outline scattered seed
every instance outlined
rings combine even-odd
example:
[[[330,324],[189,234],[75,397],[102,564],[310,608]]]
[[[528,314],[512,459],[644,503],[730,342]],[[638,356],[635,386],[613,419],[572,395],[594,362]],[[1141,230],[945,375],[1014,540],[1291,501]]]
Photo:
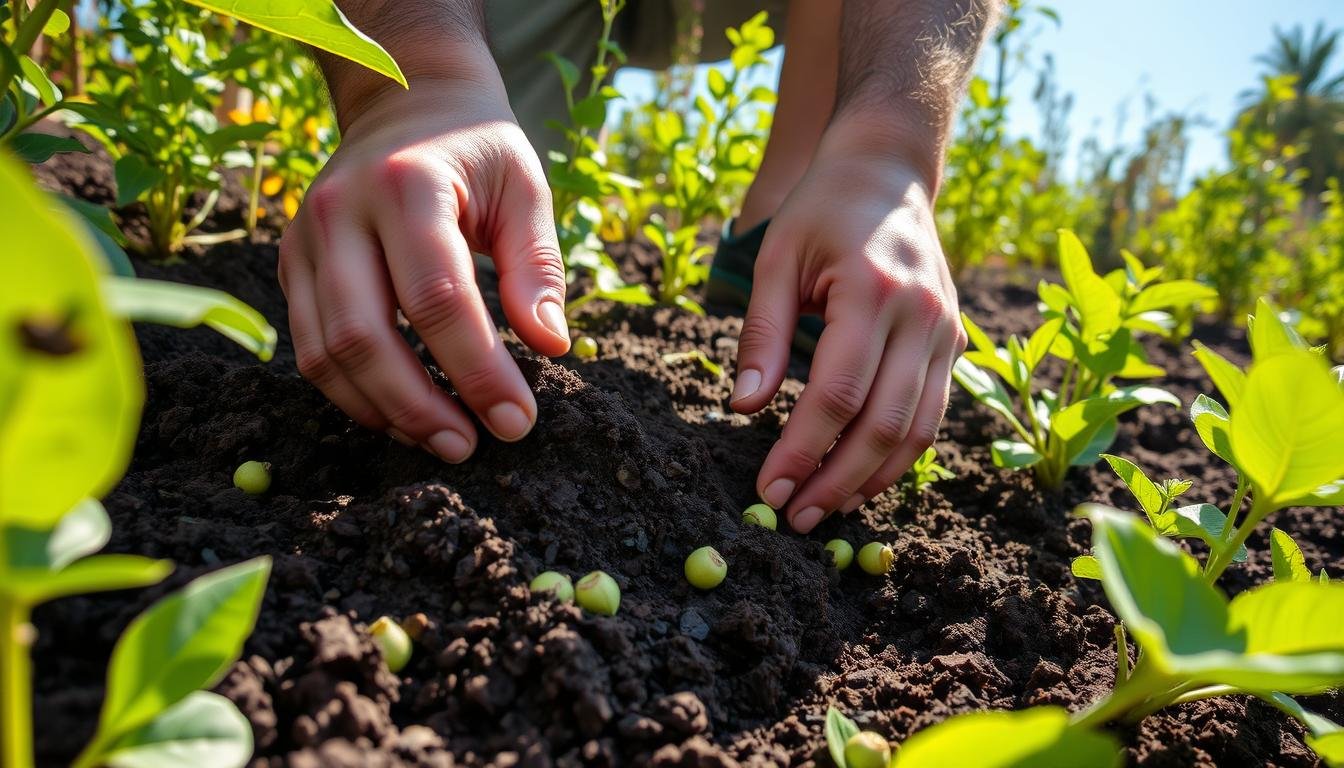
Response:
[[[684,567],[685,576],[692,585],[700,589],[706,590],[713,589],[723,582],[727,573],[727,563],[713,547],[705,546],[697,549],[687,557]]]
[[[591,360],[596,358],[598,354],[598,346],[597,341],[590,336],[581,336],[574,342],[573,349],[575,355],[581,359],[587,360]]]
[[[849,738],[846,742],[844,750],[845,761],[848,768],[887,768],[890,762],[891,756],[890,746],[884,737],[872,731],[862,731]]]
[[[881,575],[890,571],[894,562],[894,553],[890,547],[880,542],[870,542],[862,547],[857,556],[858,562],[863,571],[873,575]]]
[[[569,577],[556,571],[545,571],[534,578],[529,585],[529,589],[534,593],[550,593],[552,598],[562,603],[573,603],[575,594],[575,589]]]
[[[843,571],[851,565],[854,557],[854,551],[852,546],[846,540],[836,538],[831,540],[825,544],[825,550],[831,553],[833,563],[837,570]]]
[[[382,616],[368,628],[371,635],[380,648],[389,671],[396,673],[403,669],[410,660],[412,652],[412,642],[406,631],[397,623],[387,616]]]
[[[619,609],[621,598],[620,590],[614,579],[603,571],[593,571],[581,579],[575,586],[575,596],[579,606],[591,612],[607,616],[614,616]]]
[[[758,503],[750,506],[744,511],[742,519],[745,523],[759,526],[773,530],[777,530],[777,515],[773,508],[766,504],[762,503]]]
[[[264,493],[269,489],[271,481],[271,464],[267,462],[247,461],[240,465],[235,471],[232,479],[235,486],[249,495],[259,495]]]

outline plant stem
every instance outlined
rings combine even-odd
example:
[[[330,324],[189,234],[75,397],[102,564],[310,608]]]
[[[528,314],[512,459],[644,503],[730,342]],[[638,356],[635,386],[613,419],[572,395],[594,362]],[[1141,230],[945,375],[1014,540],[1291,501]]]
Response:
[[[249,196],[249,208],[246,223],[246,231],[250,234],[255,232],[257,224],[257,210],[259,206],[263,171],[262,164],[264,153],[264,147],[262,142],[258,141],[253,160],[254,164],[252,181]]]
[[[1096,727],[1124,717],[1151,697],[1155,691],[1160,691],[1167,683],[1168,678],[1150,671],[1151,667],[1139,663],[1125,681],[1119,683],[1109,695],[1073,716],[1071,724],[1085,728]]]
[[[1191,683],[1150,698],[1144,705],[1136,709],[1125,718],[1126,722],[1133,724],[1154,713],[1167,707],[1214,697],[1246,692],[1230,686],[1211,686],[1199,687],[1198,684]]]
[[[0,597],[0,765],[4,768],[29,768],[33,765],[32,742],[31,661],[29,654],[33,629],[29,623],[29,607],[9,597]]]
[[[1117,685],[1122,684],[1129,679],[1130,673],[1127,640],[1123,622],[1117,622],[1114,629],[1117,651]]]
[[[1238,473],[1236,490],[1228,512],[1221,538],[1226,541],[1231,537],[1241,510],[1249,485],[1244,475]]]
[[[1236,553],[1244,544],[1259,523],[1275,510],[1268,501],[1262,501],[1259,494],[1257,494],[1247,519],[1236,531],[1232,538],[1224,543],[1214,554],[1207,564],[1204,576],[1207,583],[1214,584],[1231,562]]]

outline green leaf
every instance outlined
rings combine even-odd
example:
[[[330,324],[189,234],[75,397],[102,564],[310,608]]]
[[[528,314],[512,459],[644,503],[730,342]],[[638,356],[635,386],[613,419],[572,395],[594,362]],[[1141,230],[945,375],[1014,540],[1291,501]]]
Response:
[[[547,51],[541,55],[552,64],[560,76],[565,92],[572,94],[580,79],[580,73],[576,65],[568,59],[553,52]]]
[[[1050,430],[1062,444],[1062,456],[1071,463],[1074,458],[1084,454],[1091,442],[1111,420],[1136,407],[1158,403],[1164,403],[1179,406],[1179,400],[1172,394],[1154,387],[1136,386],[1119,388],[1106,395],[1079,400],[1057,413],[1051,423]]]
[[[136,278],[106,277],[103,281],[105,295],[113,312],[130,320],[150,322],[182,328],[189,328],[204,324],[256,355],[261,361],[269,361],[273,355],[278,334],[259,312],[226,292],[192,285]]]
[[[1100,458],[1104,459],[1115,473],[1122,480],[1138,502],[1141,509],[1155,528],[1160,528],[1158,520],[1166,504],[1163,494],[1138,466],[1124,458],[1108,454],[1102,454]]]
[[[332,0],[186,0],[194,5],[244,21],[253,26],[290,38],[355,62],[394,80],[404,87],[409,86],[397,64],[381,46],[351,24]]]
[[[1094,271],[1090,257],[1081,242],[1072,231],[1060,229],[1059,234],[1059,248],[1060,268],[1067,288],[1079,313],[1082,339],[1088,342],[1109,335],[1120,326],[1122,302],[1112,287]]]
[[[1202,365],[1214,384],[1223,395],[1232,409],[1236,408],[1246,381],[1246,374],[1239,368],[1213,350],[1195,341],[1194,356]]]
[[[130,154],[119,158],[114,165],[114,175],[116,186],[116,206],[121,207],[129,205],[137,200],[147,191],[164,178],[164,172],[158,168],[149,165],[137,155]]]
[[[1309,493],[1292,499],[1284,503],[1283,507],[1309,507],[1332,506],[1344,506],[1344,477],[1321,486]]]
[[[1096,558],[1090,555],[1083,555],[1073,559],[1071,563],[1071,571],[1074,576],[1080,578],[1096,580],[1101,580],[1103,577],[1101,567]]]
[[[1230,440],[1236,466],[1253,482],[1257,496],[1278,506],[1344,476],[1344,442],[1338,438],[1344,431],[1344,392],[1333,380],[1320,356],[1307,351],[1293,350],[1255,363],[1251,369],[1239,404],[1233,406],[1230,423]]]
[[[111,522],[103,506],[98,500],[86,498],[75,505],[59,522],[51,532],[46,544],[46,564],[53,570],[60,570],[80,559],[99,551],[110,540]]]
[[[1245,653],[1286,655],[1313,653],[1323,651],[1344,651],[1344,584],[1320,584],[1314,581],[1300,582],[1274,581],[1241,593],[1233,598],[1229,606],[1230,628],[1233,634],[1245,634]]]
[[[1295,700],[1282,693],[1274,692],[1267,694],[1257,694],[1260,698],[1302,722],[1309,732],[1306,739],[1308,746],[1315,750],[1329,768],[1344,768],[1344,728],[1329,719],[1307,709]]]
[[[70,28],[71,22],[69,15],[61,9],[53,9],[52,14],[49,18],[43,29],[44,34],[52,37],[56,37],[64,34]]]
[[[1122,760],[1119,743],[1109,735],[1070,724],[1069,712],[1059,707],[1035,707],[1015,712],[985,711],[960,715],[916,733],[903,744],[892,762],[892,768],[948,768],[952,766],[975,766],[979,768],[1063,768],[1121,766]]]
[[[171,562],[130,555],[96,555],[79,560],[58,571],[53,571],[46,567],[11,569],[4,589],[21,602],[33,605],[66,596],[147,586],[159,582],[171,572],[173,567]]]
[[[1033,332],[1027,343],[1024,354],[1028,368],[1033,371],[1046,356],[1064,324],[1064,319],[1060,316],[1044,323]]]
[[[1020,427],[1020,423],[1013,411],[1010,397],[999,381],[967,359],[963,356],[954,363],[953,378],[973,397],[1006,419],[1012,424]]]
[[[824,729],[829,752],[837,768],[847,768],[844,751],[847,740],[860,731],[858,726],[832,705],[827,711]]]
[[[1101,455],[1112,447],[1118,432],[1118,420],[1113,418],[1107,420],[1088,442],[1082,451],[1070,459],[1069,466],[1090,466],[1101,460]]]
[[[1175,510],[1171,517],[1169,529],[1159,529],[1159,533],[1180,538],[1197,538],[1205,542],[1213,551],[1223,548],[1222,536],[1226,522],[1226,515],[1217,507],[1211,504],[1203,503],[1183,506]],[[1245,562],[1249,555],[1243,544],[1233,555],[1233,562]]]
[[[1277,309],[1266,298],[1259,298],[1254,316],[1248,319],[1249,339],[1255,361],[1264,360],[1279,354],[1307,349],[1307,344],[1290,326],[1283,322]]]
[[[129,733],[144,726],[197,689],[213,686],[237,657],[256,620],[270,568],[270,559],[264,556],[225,568],[194,580],[185,587],[163,599],[133,620],[114,648],[109,667],[105,697],[97,733],[88,750],[95,757]]]
[[[26,55],[19,55],[19,62],[24,78],[34,89],[43,106],[50,106],[61,100],[61,93],[38,64]]]
[[[1215,289],[1193,280],[1172,280],[1147,287],[1132,300],[1126,310],[1126,316],[1136,316],[1152,310],[1182,309],[1200,302],[1216,299],[1218,294]]]
[[[1336,731],[1322,736],[1308,735],[1306,739],[1307,745],[1312,748],[1329,768],[1339,768],[1344,767],[1344,731]]]
[[[1204,444],[1211,452],[1229,463],[1233,462],[1229,432],[1230,420],[1228,413],[1221,404],[1201,393],[1196,398],[1190,409],[1191,417],[1197,432]]]
[[[64,137],[32,132],[21,134],[13,139],[11,145],[20,159],[29,164],[40,164],[46,161],[55,154],[68,152],[89,153],[89,149],[76,139],[72,137]]]
[[[103,496],[124,473],[134,441],[143,394],[138,358],[130,328],[109,314],[98,286],[99,259],[73,219],[38,189],[22,168],[4,156],[0,156],[0,232],[5,232],[5,250],[16,257],[0,259],[0,375],[0,457],[0,523],[48,530],[81,499]]]
[[[728,84],[726,78],[720,70],[711,67],[706,72],[708,90],[714,98],[722,100],[728,94]]]
[[[1308,582],[1314,578],[1305,561],[1305,557],[1296,543],[1289,534],[1276,527],[1271,530],[1271,551],[1273,571],[1275,581],[1298,582]]]
[[[570,113],[571,120],[576,127],[594,130],[600,129],[605,120],[607,99],[600,95],[593,95],[576,102]]]
[[[991,453],[994,466],[1010,469],[1019,469],[1031,466],[1042,460],[1042,456],[1031,446],[1024,442],[1004,439],[996,439],[991,444]]]
[[[102,762],[110,768],[178,768],[185,765],[194,768],[242,768],[252,756],[253,744],[252,729],[249,722],[228,698],[206,691],[198,691],[188,695],[144,726],[123,736],[103,755]]]

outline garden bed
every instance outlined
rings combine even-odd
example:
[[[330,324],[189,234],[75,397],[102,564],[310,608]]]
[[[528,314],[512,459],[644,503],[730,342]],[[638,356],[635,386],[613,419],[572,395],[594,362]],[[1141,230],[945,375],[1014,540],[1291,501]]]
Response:
[[[741,314],[718,307],[702,318],[669,308],[622,308],[586,320],[602,351],[595,362],[538,359],[513,344],[539,404],[538,428],[518,445],[485,439],[473,460],[455,467],[354,425],[296,374],[282,295],[274,279],[274,231],[247,245],[227,244],[174,265],[136,264],[143,275],[224,288],[258,308],[281,333],[276,359],[263,366],[208,331],[139,327],[149,399],[131,471],[106,501],[115,532],[108,550],[172,558],[179,570],[157,589],[60,600],[36,613],[37,738],[42,765],[65,764],[93,731],[111,644],[130,618],[160,596],[217,565],[267,553],[276,561],[256,632],[218,691],[233,699],[254,725],[258,764],[299,766],[627,764],[708,765],[829,764],[821,730],[831,704],[896,741],[958,712],[1051,703],[1079,708],[1110,690],[1115,666],[1112,615],[1099,588],[1070,575],[1069,559],[1087,550],[1088,523],[1068,516],[1075,503],[1094,500],[1132,507],[1128,493],[1103,466],[1075,471],[1059,495],[1037,492],[1030,475],[992,468],[987,444],[1003,430],[991,415],[955,389],[938,449],[956,476],[915,497],[893,492],[853,514],[828,520],[808,537],[743,525],[740,511],[754,500],[755,473],[801,389],[807,363],[798,360],[773,406],[749,419],[727,409],[730,385],[692,362],[664,362],[663,354],[699,349],[730,371]],[[1131,762],[1146,765],[1316,765],[1299,725],[1260,702],[1236,696],[1173,707],[1122,733]],[[1230,497],[1236,478],[1201,446],[1184,412],[1158,404],[1124,417],[1114,450],[1158,476],[1195,479],[1191,501]],[[984,272],[962,285],[962,307],[995,338],[1035,327],[1034,290]],[[526,581],[548,567],[576,577],[599,567],[615,576],[624,593],[620,614],[608,619],[527,596]],[[1344,541],[1336,508],[1286,511],[1277,523],[1293,533],[1313,567],[1344,571]],[[419,614],[426,619],[411,662],[396,678],[383,668],[362,627],[381,615]],[[834,537],[891,542],[897,563],[886,578],[828,568],[821,543]],[[1150,342],[1150,361],[1169,370],[1164,385],[1187,403],[1210,386],[1189,352]],[[41,170],[46,180],[103,203],[109,173],[90,158],[63,159]],[[681,577],[685,554],[712,543],[729,561],[729,579],[712,593],[696,592]],[[232,469],[250,458],[274,463],[270,493],[250,498],[230,484]],[[1269,546],[1256,534],[1249,565],[1231,569],[1222,583],[1237,590],[1269,578]],[[1239,363],[1247,360],[1244,335],[1201,324],[1193,335]],[[637,247],[612,250],[634,272],[652,260]],[[1344,717],[1344,695],[1311,702],[1325,716]],[[236,202],[226,200],[217,217],[237,217]]]

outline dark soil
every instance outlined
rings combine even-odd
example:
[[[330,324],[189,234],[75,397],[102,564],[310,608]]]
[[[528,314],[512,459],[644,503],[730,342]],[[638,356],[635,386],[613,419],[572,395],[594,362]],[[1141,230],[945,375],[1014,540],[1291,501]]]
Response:
[[[665,364],[662,354],[699,348],[731,371],[740,314],[713,310],[704,318],[669,309],[618,309],[590,324],[603,352],[596,362],[539,359],[514,346],[540,406],[538,428],[518,445],[484,441],[472,461],[455,467],[354,426],[295,373],[271,234],[256,243],[223,246],[172,265],[138,264],[142,274],[229,289],[261,310],[282,333],[277,359],[263,366],[209,331],[139,327],[149,398],[131,471],[106,501],[115,525],[109,550],[172,558],[179,569],[156,589],[58,601],[37,612],[38,748],[44,766],[66,763],[93,730],[111,645],[132,616],[170,589],[218,565],[266,553],[276,561],[256,632],[218,690],[236,701],[255,728],[258,766],[525,765],[828,765],[821,725],[829,704],[896,740],[962,711],[1050,704],[1080,708],[1109,690],[1114,674],[1113,618],[1098,587],[1072,578],[1068,562],[1087,548],[1088,525],[1067,513],[1079,501],[1130,502],[1108,470],[1078,470],[1059,495],[1038,492],[1029,475],[993,469],[987,445],[1004,431],[992,415],[955,391],[938,450],[957,477],[915,497],[892,492],[848,517],[830,519],[809,537],[745,526],[738,517],[753,498],[754,475],[803,385],[791,378],[768,410],[750,419],[728,410],[729,385],[692,363]],[[1297,724],[1258,702],[1236,697],[1175,707],[1122,732],[1130,762],[1145,765],[1316,765]],[[1158,406],[1125,418],[1115,449],[1156,474],[1196,480],[1190,500],[1227,501],[1234,477],[1204,451],[1182,411]],[[528,596],[526,582],[547,567],[578,576],[600,567],[615,576],[624,594],[619,615],[606,619]],[[994,336],[1034,327],[1034,293],[999,274],[981,274],[962,286],[964,308]],[[1337,510],[1296,510],[1276,520],[1297,537],[1312,567],[1344,572],[1344,541]],[[364,628],[382,614],[422,617],[413,660],[397,677],[386,671]],[[834,537],[892,542],[897,565],[888,578],[830,569],[821,544]],[[107,199],[107,171],[93,157],[58,161],[43,177],[91,199]],[[680,575],[685,554],[711,542],[728,558],[730,578],[715,592],[698,593]],[[1186,402],[1210,387],[1188,351],[1151,344],[1152,358],[1171,374],[1165,383]],[[231,487],[231,471],[247,458],[274,463],[272,491],[254,499]],[[1268,578],[1265,537],[1255,536],[1250,565],[1235,569],[1223,583],[1234,591]],[[1207,324],[1194,335],[1234,359],[1245,360],[1244,336]],[[1312,702],[1328,715],[1344,716],[1344,696]],[[218,216],[236,216],[237,199],[227,197]]]

